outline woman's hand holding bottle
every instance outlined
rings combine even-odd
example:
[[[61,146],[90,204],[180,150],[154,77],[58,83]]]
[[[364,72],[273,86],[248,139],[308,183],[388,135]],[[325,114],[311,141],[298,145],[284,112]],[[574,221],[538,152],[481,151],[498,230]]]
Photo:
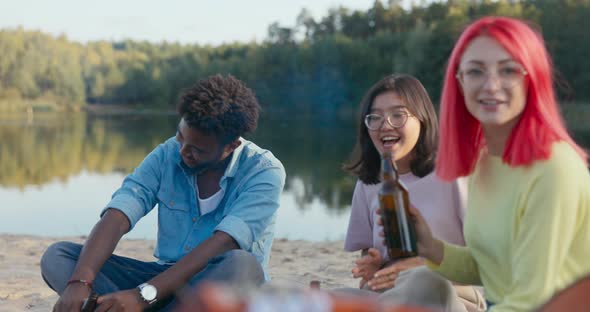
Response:
[[[444,246],[442,242],[434,237],[427,223],[419,211],[412,205],[410,205],[410,212],[412,220],[414,223],[416,232],[418,249],[419,255],[427,259],[436,264],[441,264],[444,254]],[[377,213],[379,216],[377,220],[378,225],[382,226],[383,222],[381,216],[382,212],[381,209],[377,209]],[[384,233],[382,232],[379,234],[384,238]]]

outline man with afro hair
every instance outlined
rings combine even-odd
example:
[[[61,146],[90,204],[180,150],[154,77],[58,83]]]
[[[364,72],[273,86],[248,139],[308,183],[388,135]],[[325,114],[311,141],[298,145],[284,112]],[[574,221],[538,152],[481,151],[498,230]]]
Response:
[[[177,108],[180,118],[176,135],[156,147],[131,174],[127,176],[101,214],[101,220],[95,225],[84,246],[68,242],[59,242],[49,247],[41,261],[42,275],[47,284],[60,295],[53,311],[79,311],[83,301],[93,291],[99,294],[98,305],[103,310],[129,311],[170,309],[181,289],[207,281],[212,281],[246,285],[259,285],[268,279],[267,267],[274,233],[275,217],[285,180],[285,170],[272,153],[241,137],[256,130],[260,107],[252,91],[235,77],[216,75],[200,81],[182,94]],[[113,251],[123,235],[132,229],[140,219],[151,211],[158,204],[158,235],[154,255],[159,261],[149,262],[114,255]]]

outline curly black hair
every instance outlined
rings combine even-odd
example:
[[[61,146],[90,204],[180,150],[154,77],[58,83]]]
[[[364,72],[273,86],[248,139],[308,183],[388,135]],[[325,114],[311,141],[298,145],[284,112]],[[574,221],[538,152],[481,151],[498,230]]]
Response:
[[[245,134],[254,132],[258,121],[260,106],[252,90],[245,86],[243,82],[230,75],[225,77],[218,74],[199,81],[193,86],[182,93],[177,108],[178,115],[183,118],[190,128],[197,129],[208,135],[216,135],[224,145]]]

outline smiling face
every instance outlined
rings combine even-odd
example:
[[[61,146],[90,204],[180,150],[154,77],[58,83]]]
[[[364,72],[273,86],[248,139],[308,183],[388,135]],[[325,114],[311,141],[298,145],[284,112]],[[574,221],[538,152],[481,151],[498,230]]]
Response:
[[[213,167],[222,162],[225,158],[231,154],[235,148],[233,142],[224,146],[222,145],[217,137],[213,135],[208,135],[197,129],[190,128],[186,123],[184,119],[181,119],[178,128],[176,136],[177,141],[180,143],[180,154],[184,163],[190,168],[200,171]]]
[[[377,130],[368,130],[371,139],[377,151],[381,154],[385,151],[391,151],[395,157],[396,162],[400,173],[406,173],[410,171],[410,163],[413,156],[412,152],[418,141],[421,126],[419,120],[411,114],[403,100],[394,91],[387,91],[376,96],[373,102],[369,113],[384,116],[385,119],[389,116],[389,120],[394,121],[396,115],[404,114],[408,115],[407,120],[403,126],[395,128],[386,120],[383,123]]]
[[[464,95],[466,107],[470,114],[480,122],[484,128],[489,130],[500,127],[506,129],[512,129],[517,122],[525,107],[526,101],[526,90],[524,77],[526,73],[520,64],[495,40],[486,36],[481,36],[475,38],[466,48],[461,58],[458,77]]]

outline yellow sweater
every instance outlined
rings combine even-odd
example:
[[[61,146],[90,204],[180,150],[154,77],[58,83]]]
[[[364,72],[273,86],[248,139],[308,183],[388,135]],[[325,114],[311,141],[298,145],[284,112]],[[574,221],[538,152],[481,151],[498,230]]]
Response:
[[[489,311],[529,311],[544,303],[556,292],[583,276],[590,274],[590,177],[588,169],[573,148],[565,142],[553,144],[550,160],[538,161],[527,167],[511,167],[502,162],[501,158],[487,155],[482,157],[470,179],[468,207],[464,225],[464,233],[467,247],[460,247],[445,243],[443,261],[439,266],[429,263],[431,268],[451,280],[462,283],[484,285],[486,299],[497,304]]]

